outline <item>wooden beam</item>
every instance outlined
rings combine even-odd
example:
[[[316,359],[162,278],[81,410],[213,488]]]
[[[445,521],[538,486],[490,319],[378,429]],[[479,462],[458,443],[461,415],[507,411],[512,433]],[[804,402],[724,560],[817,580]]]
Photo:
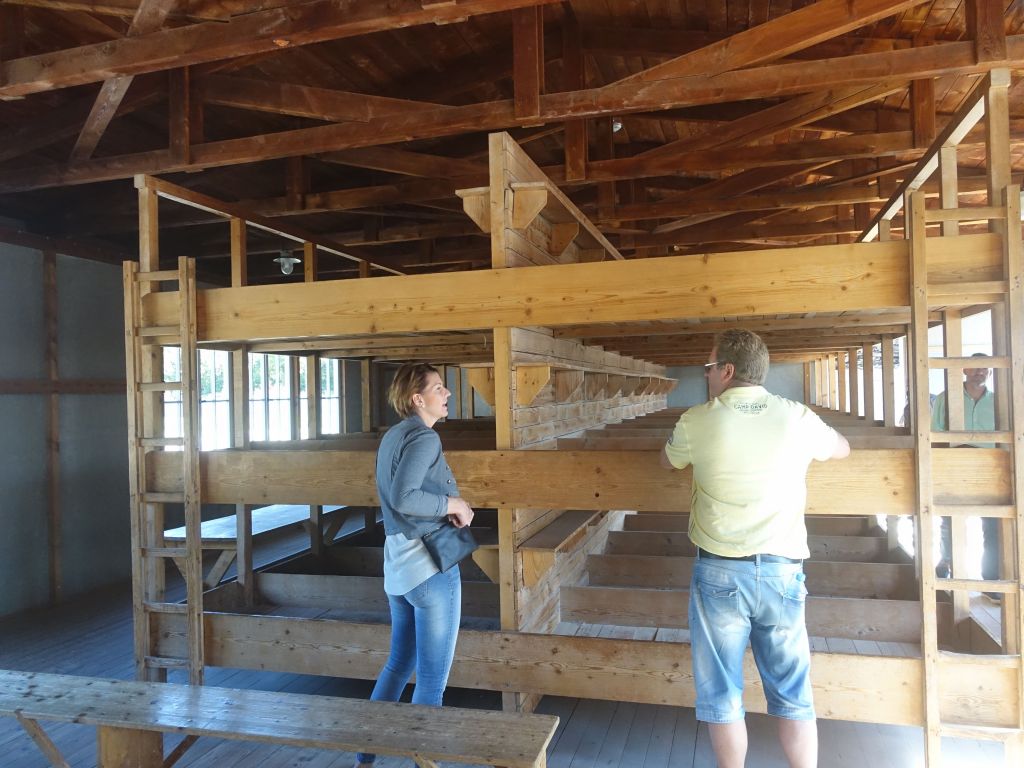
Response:
[[[419,0],[395,0],[384,6],[374,0],[355,0],[341,7],[330,0],[317,0],[298,7],[276,8],[235,17],[224,23],[206,22],[60,51],[22,58],[3,63],[0,96],[17,96],[108,79],[113,75],[132,75],[250,55],[412,26],[460,21],[472,16],[546,4],[555,0],[462,0],[456,4],[424,6]]]
[[[528,507],[543,509],[626,509],[668,512],[689,512],[691,472],[665,473],[658,464],[656,451],[642,451],[453,451],[446,453],[463,493],[481,508]],[[203,452],[203,498],[209,503],[262,503],[378,505],[374,477],[374,451],[253,451]],[[869,508],[879,514],[915,514],[915,502],[912,453],[909,449],[855,450],[848,462],[812,464],[808,476],[808,515],[857,515]],[[936,448],[935,493],[939,503],[950,505],[1009,504],[1009,456],[998,449],[953,450]],[[174,452],[153,452],[146,457],[154,491],[173,489],[181,471],[181,457]],[[594,477],[588,484],[565,484],[564,477]],[[990,516],[1011,514],[993,507]],[[250,482],[253,475],[263,478],[259,487]]]
[[[919,4],[923,0],[820,0],[813,4],[737,33],[723,40],[620,80],[618,84],[637,84],[666,79],[700,75],[708,77],[777,59],[900,12]]]
[[[824,246],[722,254],[713,259],[682,257],[517,268],[513,283],[501,269],[305,284],[258,286],[243,289],[211,289],[202,292],[199,339],[206,342],[433,331],[576,324],[599,317],[605,322],[709,318],[801,312],[836,312],[902,308],[907,302],[907,242],[894,241],[867,245]],[[993,280],[1000,261],[998,236],[985,234],[939,239],[932,248],[932,281]],[[177,297],[172,292],[144,297],[145,321],[167,326]],[[663,285],[693,286],[685,292],[663,290]],[[569,294],[576,298],[569,305],[563,298]]]
[[[408,115],[436,110],[444,110],[444,106],[427,102],[378,96],[286,83],[262,80],[233,75],[210,75],[200,80],[197,95],[203,103],[336,122],[354,121],[364,123],[373,119],[395,115]]]
[[[71,155],[72,161],[81,161],[91,157],[110,122],[113,118],[133,81],[132,75],[122,75],[105,80],[72,150]],[[127,37],[135,37],[157,31],[162,27],[169,12],[177,4],[178,0],[141,0],[127,33]]]
[[[986,71],[995,65],[975,63],[972,43],[956,42],[878,54],[865,54],[834,60],[771,65],[754,70],[721,74],[712,81],[695,78],[652,82],[642,89],[622,85],[541,96],[541,118],[549,122],[592,116],[618,114],[688,105],[800,93],[827,87],[861,84],[877,84],[878,80],[911,79]],[[53,166],[7,174],[0,186],[0,192],[126,177],[133,174],[191,170],[292,155],[325,152],[345,148],[419,139],[474,130],[498,130],[522,123],[515,116],[512,100],[444,109],[422,114],[391,116],[357,124],[339,124],[195,145],[192,164],[172,163],[168,151],[153,151],[88,162],[75,169]],[[38,63],[17,68],[12,61],[0,68],[9,85],[0,87],[0,95],[16,95],[22,91],[51,87],[49,80],[37,80]],[[1009,37],[1007,59],[997,64],[1016,67],[1024,63],[1024,36]],[[66,59],[81,64],[75,55]]]

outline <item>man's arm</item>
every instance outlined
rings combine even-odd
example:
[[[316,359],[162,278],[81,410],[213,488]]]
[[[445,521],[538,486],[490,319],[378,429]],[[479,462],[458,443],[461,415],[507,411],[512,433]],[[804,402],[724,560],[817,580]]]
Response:
[[[660,464],[663,468],[670,469],[675,469],[675,466],[671,462],[669,458],[665,447],[664,446],[660,454]]]
[[[837,440],[836,445],[829,459],[843,459],[849,456],[851,449],[848,441],[842,434],[837,432]]]

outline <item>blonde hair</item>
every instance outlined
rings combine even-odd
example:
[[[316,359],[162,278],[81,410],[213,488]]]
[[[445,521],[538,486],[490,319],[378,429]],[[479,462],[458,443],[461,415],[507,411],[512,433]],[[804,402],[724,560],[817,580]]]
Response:
[[[761,386],[765,381],[769,366],[769,355],[766,345],[760,337],[751,331],[743,329],[731,329],[717,334],[715,341],[717,362],[722,363],[731,363],[735,369],[735,380]]]
[[[406,418],[414,412],[412,401],[413,395],[424,392],[427,386],[427,380],[430,373],[440,374],[436,367],[426,363],[405,363],[399,367],[389,387],[387,398],[389,404],[402,418]]]

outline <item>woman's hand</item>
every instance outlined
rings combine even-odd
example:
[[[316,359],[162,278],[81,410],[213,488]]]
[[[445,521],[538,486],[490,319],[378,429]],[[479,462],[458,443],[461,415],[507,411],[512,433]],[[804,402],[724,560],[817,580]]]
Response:
[[[466,501],[460,497],[448,497],[447,508],[447,515],[455,527],[459,528],[471,525],[474,515],[474,511]]]

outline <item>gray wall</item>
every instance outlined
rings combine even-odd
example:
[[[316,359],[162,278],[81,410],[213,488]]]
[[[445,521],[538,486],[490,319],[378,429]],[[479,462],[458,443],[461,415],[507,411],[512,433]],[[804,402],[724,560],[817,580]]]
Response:
[[[668,397],[668,408],[688,407],[706,402],[707,398],[707,386],[702,367],[691,366],[667,368],[667,376],[679,379],[679,383]],[[790,364],[771,365],[765,386],[768,390],[774,393],[799,402],[803,402],[803,364]]]
[[[125,395],[61,395],[59,403],[60,448],[58,502],[61,514],[63,594],[66,599],[96,587],[130,578],[130,533],[128,501]],[[0,395],[0,585],[0,616],[46,604],[49,600],[47,514],[47,397],[43,395]],[[122,288],[120,268],[62,256],[57,259],[58,313],[58,368],[61,379],[121,379],[124,375]],[[4,273],[0,287],[0,379],[44,379],[46,375],[42,256],[38,252],[0,244]]]

